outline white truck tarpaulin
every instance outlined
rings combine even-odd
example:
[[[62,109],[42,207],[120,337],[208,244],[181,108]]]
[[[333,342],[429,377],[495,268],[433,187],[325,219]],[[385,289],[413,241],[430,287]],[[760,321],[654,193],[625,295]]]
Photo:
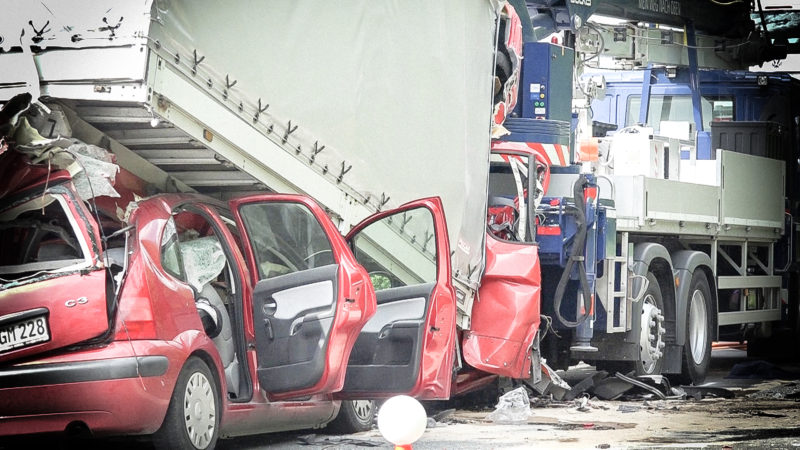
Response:
[[[316,140],[327,147],[316,158],[338,172],[343,161],[352,167],[344,180],[357,191],[379,198],[391,197],[385,209],[424,196],[441,196],[445,205],[456,277],[476,283],[480,274],[485,228],[485,207],[490,129],[495,5],[486,0],[321,2],[317,1],[219,2],[208,0],[186,2],[157,0],[154,4],[150,38],[191,55],[194,50],[204,58],[202,65],[237,82],[234,88],[239,96],[271,105],[265,113],[273,121],[299,125],[292,138],[303,138],[310,147]],[[245,149],[257,156],[259,148]]]

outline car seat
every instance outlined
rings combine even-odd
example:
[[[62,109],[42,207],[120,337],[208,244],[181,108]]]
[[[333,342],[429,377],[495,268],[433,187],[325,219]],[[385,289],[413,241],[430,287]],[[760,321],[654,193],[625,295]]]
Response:
[[[219,241],[214,235],[182,242],[180,246],[188,282],[196,291],[196,306],[201,317],[205,315],[207,320],[217,320],[222,321],[210,329],[220,330],[215,336],[210,336],[218,351],[224,368],[229,393],[237,394],[239,390],[239,365],[235,350],[235,344],[230,316],[225,304],[216,289],[212,286],[212,282],[216,280],[228,263]],[[207,302],[219,313],[203,314],[205,307],[202,303]]]

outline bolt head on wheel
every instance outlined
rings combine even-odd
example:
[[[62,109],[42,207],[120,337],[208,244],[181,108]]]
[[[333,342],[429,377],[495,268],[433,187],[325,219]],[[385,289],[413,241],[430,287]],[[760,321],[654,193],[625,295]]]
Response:
[[[641,320],[640,343],[640,355],[642,367],[645,373],[650,374],[654,373],[660,359],[663,355],[661,351],[665,346],[663,339],[665,331],[663,324],[664,317],[656,304],[655,300],[651,295],[647,295],[643,300]]]

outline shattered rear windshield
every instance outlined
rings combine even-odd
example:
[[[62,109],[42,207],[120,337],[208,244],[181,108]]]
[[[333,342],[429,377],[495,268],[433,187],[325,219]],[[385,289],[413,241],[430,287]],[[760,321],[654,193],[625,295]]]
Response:
[[[68,210],[65,197],[60,195],[43,194],[37,195],[22,203],[12,207],[0,205],[0,269],[0,283],[4,284],[48,274],[75,270],[88,266],[90,262],[87,257],[88,250],[81,233],[77,231],[76,224]]]

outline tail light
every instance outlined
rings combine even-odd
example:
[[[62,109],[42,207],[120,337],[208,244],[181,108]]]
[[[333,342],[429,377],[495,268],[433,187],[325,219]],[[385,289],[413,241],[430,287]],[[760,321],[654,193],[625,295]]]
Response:
[[[149,297],[129,297],[127,298],[122,298],[120,302],[120,308],[117,318],[115,340],[135,340],[156,339],[156,328]]]

